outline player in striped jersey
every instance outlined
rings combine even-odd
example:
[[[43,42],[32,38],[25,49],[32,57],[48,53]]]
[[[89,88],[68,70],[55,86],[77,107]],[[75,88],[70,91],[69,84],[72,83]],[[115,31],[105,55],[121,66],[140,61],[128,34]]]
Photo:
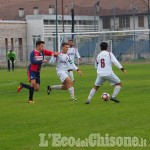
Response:
[[[52,86],[48,85],[47,88],[47,92],[49,96],[51,90],[53,89],[62,90],[69,90],[71,96],[71,100],[73,101],[77,100],[77,99],[74,94],[74,91],[73,82],[69,76],[69,72],[68,71],[72,70],[76,70],[81,76],[82,74],[82,72],[80,70],[74,63],[70,58],[67,53],[69,47],[68,43],[62,43],[62,52],[56,57],[53,56],[50,61],[50,64],[54,64],[55,61],[57,61],[57,64],[56,69],[58,77],[59,77],[62,84],[63,85],[54,85]]]
[[[87,102],[86,100],[85,104],[89,104],[91,100],[95,93],[102,84],[106,81],[108,81],[110,84],[115,86],[114,91],[112,95],[111,100],[117,103],[119,103],[119,101],[116,97],[118,94],[121,88],[122,84],[120,80],[114,73],[112,69],[112,63],[117,67],[123,71],[125,74],[126,72],[126,71],[118,61],[114,55],[113,54],[113,53],[107,51],[108,45],[106,42],[102,42],[100,45],[102,52],[99,53],[96,60],[97,76],[94,87],[91,90],[88,97]]]
[[[46,50],[44,46],[45,42],[43,41],[37,41],[36,44],[36,49],[31,52],[30,57],[30,66],[29,64],[27,72],[28,74],[28,79],[31,84],[29,85],[26,84],[21,82],[17,90],[17,92],[21,92],[19,91],[23,88],[25,88],[29,90],[29,98],[28,102],[30,103],[34,103],[33,98],[34,91],[38,91],[40,88],[40,72],[42,63],[46,63],[48,61],[43,57],[45,56],[49,56],[58,55],[58,53],[55,53],[49,50]]]

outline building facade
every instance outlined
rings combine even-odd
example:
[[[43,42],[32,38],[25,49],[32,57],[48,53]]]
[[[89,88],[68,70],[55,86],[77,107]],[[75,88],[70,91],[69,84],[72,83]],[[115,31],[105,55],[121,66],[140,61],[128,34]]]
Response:
[[[20,64],[18,65],[25,65],[25,64],[27,57],[26,58],[27,54],[27,25],[26,21],[9,21],[1,20],[0,23],[0,66],[6,66],[7,64],[7,52],[11,49],[15,51],[17,56],[17,61],[15,62]]]
[[[4,16],[0,16],[2,19],[0,22],[0,45],[1,43],[0,49],[1,65],[6,62],[6,54],[9,49],[13,49],[16,51],[18,64],[26,64],[29,57],[30,52],[35,48],[35,44],[37,40],[44,40],[46,44],[46,48],[52,50],[57,51],[56,44],[56,8],[55,1],[52,1],[49,5],[49,1],[45,0],[44,3],[41,1],[31,3],[23,1],[21,3],[17,2],[12,8],[11,6],[8,13],[6,8],[0,9],[0,12],[7,12]],[[150,27],[148,19],[149,15],[148,10],[148,5],[145,1],[137,0],[134,4],[131,0],[125,1],[127,2],[116,0],[112,1],[106,0],[96,1],[88,0],[87,4],[80,2],[75,2],[74,7],[72,7],[72,0],[67,3],[64,2],[67,0],[64,0],[63,11],[60,1],[58,3],[57,28],[57,33],[70,33],[72,29],[72,18],[70,9],[74,8],[75,12],[74,17],[74,33],[89,32],[111,31],[130,30],[138,30],[147,29]],[[0,13],[0,15],[4,14],[5,13]],[[10,21],[14,19],[16,21]],[[66,38],[72,38],[71,37]]]
[[[57,51],[55,47],[56,39],[56,16],[54,15],[31,15],[26,17],[26,21],[28,26],[27,31],[27,42],[31,47],[35,47],[35,42],[40,39],[45,41],[46,48],[51,49]],[[95,18],[92,16],[75,16],[74,27],[74,32],[78,33],[85,32],[90,32],[99,31],[98,21],[98,17],[97,15],[95,22],[93,19]],[[58,15],[58,25],[57,27],[58,33],[63,33],[63,31],[66,33],[70,33],[71,31],[72,26],[71,23],[71,16],[64,16],[64,23],[62,23],[62,16],[60,15]],[[94,21],[95,23],[97,25],[94,25]],[[94,30],[94,26],[96,27]]]

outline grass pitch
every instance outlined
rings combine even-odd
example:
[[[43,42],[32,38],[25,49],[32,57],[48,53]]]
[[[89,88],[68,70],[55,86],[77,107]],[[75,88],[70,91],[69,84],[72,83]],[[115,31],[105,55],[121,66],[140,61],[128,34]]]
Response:
[[[96,76],[96,71],[93,66],[81,66],[80,68],[83,72],[83,76],[81,77],[74,71],[75,80],[78,81],[74,83],[75,90],[75,94],[79,101],[75,102],[70,102],[70,96],[68,91],[63,91],[53,90],[50,95],[47,95],[46,90],[47,84],[53,85],[54,84],[61,84],[56,74],[55,67],[48,67],[42,68],[41,75],[41,88],[39,92],[35,92],[34,96],[35,104],[27,104],[28,96],[28,91],[24,88],[20,93],[16,93],[16,90],[20,81],[27,83],[26,69],[17,69],[13,72],[8,72],[5,70],[0,70],[1,77],[0,80],[0,150],[62,150],[77,150],[89,149],[120,150],[134,149],[138,150],[141,149],[145,150],[150,148],[149,142],[150,138],[150,84],[150,64],[124,64],[124,66],[128,72],[126,75],[114,67],[114,71],[119,77],[123,83],[123,87],[118,97],[122,103],[117,104],[113,102],[103,102],[100,97],[103,92],[107,92],[111,95],[114,89],[107,83],[103,85],[95,95],[89,105],[85,105],[84,103],[88,96],[89,92],[93,86]],[[53,134],[55,133],[61,133],[61,137],[73,137],[77,140],[79,138],[83,140],[89,137],[90,134],[95,133],[103,137],[134,137],[146,139],[147,143],[147,147],[117,147],[119,146],[112,147],[82,147],[82,146],[76,147],[52,147],[52,137],[48,139],[48,134]],[[48,142],[48,147],[38,147],[41,142],[40,133],[45,134],[45,138]],[[82,142],[83,146],[85,143]]]

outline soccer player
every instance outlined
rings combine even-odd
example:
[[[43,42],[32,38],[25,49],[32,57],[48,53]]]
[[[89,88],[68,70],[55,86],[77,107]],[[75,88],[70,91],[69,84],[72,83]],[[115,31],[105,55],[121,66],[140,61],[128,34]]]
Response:
[[[57,56],[56,57],[54,56],[51,57],[50,64],[54,64],[57,60],[57,64],[56,69],[58,77],[59,77],[62,84],[63,85],[54,85],[52,86],[48,85],[47,88],[47,92],[49,96],[51,90],[53,89],[60,90],[69,90],[70,96],[71,94],[71,99],[72,101],[76,101],[77,99],[74,94],[74,91],[73,82],[69,76],[69,72],[67,71],[72,70],[76,70],[81,76],[82,74],[82,72],[80,70],[73,62],[67,54],[68,48],[69,48],[69,44],[67,43],[62,43],[62,52]]]
[[[36,44],[36,49],[33,50],[30,55],[30,66],[29,64],[27,72],[28,74],[28,79],[31,84],[29,85],[26,84],[21,82],[17,90],[17,92],[21,92],[19,91],[23,88],[25,88],[29,90],[29,98],[28,102],[30,103],[34,103],[33,98],[34,91],[38,91],[40,88],[40,72],[42,63],[46,63],[47,61],[48,60],[44,59],[44,56],[49,56],[58,55],[58,53],[55,53],[49,50],[46,50],[44,46],[45,42],[43,41],[37,41]]]
[[[89,104],[91,100],[95,93],[102,84],[106,81],[108,81],[110,84],[115,86],[114,91],[111,98],[110,99],[115,102],[118,103],[120,102],[116,97],[118,94],[120,90],[122,85],[120,80],[114,73],[112,69],[112,63],[121,70],[125,73],[126,73],[126,71],[118,61],[114,55],[110,52],[108,52],[107,47],[108,49],[108,44],[105,42],[100,43],[101,51],[98,55],[96,61],[97,72],[97,76],[94,87],[91,90],[89,94],[88,98],[85,103],[85,104]]]
[[[82,58],[81,58],[77,48],[74,46],[73,40],[70,40],[68,41],[69,47],[67,54],[69,55],[73,62],[75,61],[75,57],[77,57],[81,62],[82,60]],[[75,82],[74,78],[73,71],[69,71],[69,75],[73,82]]]

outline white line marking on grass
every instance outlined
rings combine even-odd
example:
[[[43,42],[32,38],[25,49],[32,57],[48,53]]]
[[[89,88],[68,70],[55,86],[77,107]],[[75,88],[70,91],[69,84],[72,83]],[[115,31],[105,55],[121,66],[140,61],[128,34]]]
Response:
[[[16,81],[6,81],[8,82],[0,83],[0,86],[4,86],[16,84],[18,82]]]

